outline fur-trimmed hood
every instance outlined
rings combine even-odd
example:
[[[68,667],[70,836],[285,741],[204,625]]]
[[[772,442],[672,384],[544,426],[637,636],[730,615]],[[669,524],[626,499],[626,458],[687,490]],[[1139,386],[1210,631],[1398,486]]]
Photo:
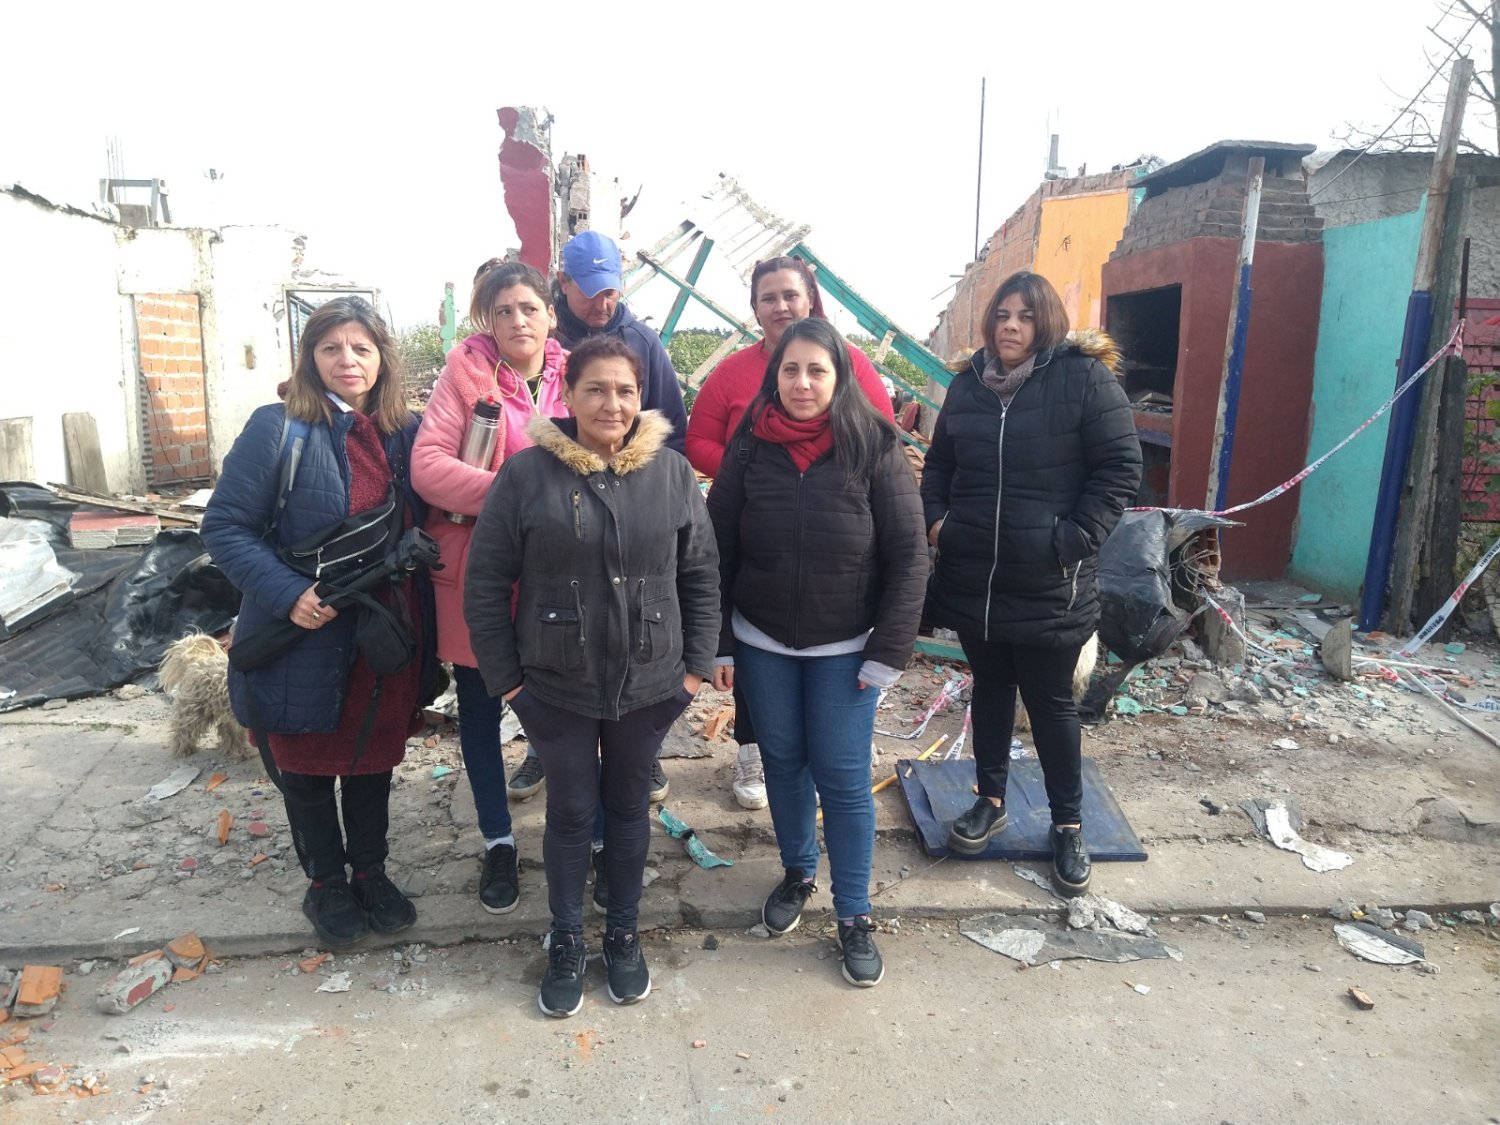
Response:
[[[1111,336],[1101,329],[1087,328],[1070,331],[1062,343],[1049,355],[1039,355],[1037,367],[1042,367],[1058,354],[1080,354],[1099,361],[1117,377],[1121,375],[1120,364],[1123,357],[1120,348]],[[953,369],[957,373],[971,368],[977,376],[982,374],[987,357],[987,349],[981,348],[960,360]]]
[[[580,476],[586,477],[610,468],[620,477],[650,464],[673,430],[663,413],[655,410],[644,410],[639,413],[622,449],[608,462],[577,442],[577,419],[535,416],[527,426],[527,435],[537,447],[544,449]]]

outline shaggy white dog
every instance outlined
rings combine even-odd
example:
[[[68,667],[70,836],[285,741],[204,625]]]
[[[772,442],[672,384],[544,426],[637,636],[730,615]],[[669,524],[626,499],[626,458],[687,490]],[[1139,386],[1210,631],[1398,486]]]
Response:
[[[170,752],[175,757],[189,756],[197,751],[200,738],[211,730],[217,733],[219,750],[233,761],[247,761],[255,755],[245,731],[232,713],[227,686],[228,657],[224,649],[214,637],[201,633],[190,633],[168,646],[159,669],[159,682],[174,704],[171,723]]]

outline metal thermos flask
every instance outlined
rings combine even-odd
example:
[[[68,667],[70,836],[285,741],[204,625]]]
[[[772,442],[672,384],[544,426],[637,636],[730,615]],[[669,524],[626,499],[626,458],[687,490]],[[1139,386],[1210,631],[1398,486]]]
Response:
[[[491,396],[477,402],[465,429],[457,458],[465,464],[473,467],[487,469],[491,462],[498,436],[498,425],[502,407],[500,403]],[[447,519],[456,524],[470,524],[474,522],[474,517],[452,512],[448,512]]]

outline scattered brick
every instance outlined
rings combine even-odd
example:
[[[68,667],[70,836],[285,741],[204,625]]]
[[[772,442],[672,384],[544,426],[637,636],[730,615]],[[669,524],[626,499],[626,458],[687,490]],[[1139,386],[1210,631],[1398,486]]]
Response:
[[[211,792],[226,781],[228,777],[227,773],[217,772],[210,777],[205,786],[205,792]]]
[[[253,868],[265,862],[270,858],[267,854],[262,853],[258,853],[248,861],[247,867]]]
[[[721,708],[706,721],[702,736],[709,741],[713,741],[721,737],[735,716],[735,709],[732,703]]]
[[[61,967],[28,965],[23,968],[13,1009],[15,1016],[30,1017],[43,1015],[51,1011],[56,1004],[62,985],[62,971]]]
[[[0,1049],[0,1069],[8,1070],[20,1066],[26,1062],[27,1055],[25,1048],[18,1046],[11,1046]]]
[[[206,955],[204,944],[197,934],[189,932],[168,943],[165,949],[166,956],[176,968],[194,967],[203,961]]]
[[[217,815],[216,836],[218,844],[222,847],[227,843],[234,821],[233,815],[226,809],[221,809]]]
[[[299,969],[305,974],[311,974],[329,960],[330,954],[326,952],[322,952],[313,957],[299,961]]]
[[[247,830],[250,836],[257,839],[269,837],[271,833],[269,828],[263,821],[253,821],[248,825]]]
[[[189,982],[197,979],[203,975],[202,971],[196,968],[180,967],[175,970],[171,979],[171,983],[180,983]]]
[[[142,964],[128,967],[102,987],[97,1002],[98,1009],[107,1014],[124,1014],[166,986],[170,981],[173,971],[172,964],[164,958]]]
[[[132,967],[144,964],[161,959],[166,955],[163,949],[158,948],[153,950],[147,951],[130,958],[127,964]]]

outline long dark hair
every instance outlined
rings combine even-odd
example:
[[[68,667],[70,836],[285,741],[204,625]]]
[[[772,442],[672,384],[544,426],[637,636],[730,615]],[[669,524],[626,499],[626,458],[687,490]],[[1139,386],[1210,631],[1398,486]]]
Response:
[[[753,269],[750,281],[750,303],[753,312],[758,312],[758,287],[762,279],[770,273],[786,270],[793,272],[801,280],[811,305],[810,316],[822,319],[827,319],[820,290],[811,268],[801,258],[790,256],[780,256],[757,262]]]
[[[874,408],[855,378],[848,344],[831,322],[814,316],[793,322],[786,330],[770,358],[759,390],[741,420],[735,436],[751,434],[756,417],[777,402],[779,370],[789,344],[796,340],[806,340],[825,350],[831,358],[835,377],[835,384],[828,411],[836,459],[845,471],[847,484],[853,485],[871,476],[879,459],[891,444],[900,442],[893,424]]]
[[[349,323],[359,324],[369,335],[379,351],[381,362],[377,380],[367,395],[364,411],[385,435],[397,433],[411,420],[411,412],[406,402],[399,348],[384,321],[370,304],[361,297],[351,295],[334,298],[321,305],[309,316],[300,334],[297,360],[287,392],[285,409],[288,416],[310,422],[329,421],[332,416],[332,408],[316,366],[315,353],[317,346],[330,331]]]
[[[508,262],[501,259],[491,259],[477,270],[472,291],[469,315],[471,323],[481,332],[487,334],[491,332],[491,311],[496,297],[502,291],[517,285],[524,285],[532,290],[545,308],[555,307],[552,294],[545,278],[534,266],[518,261]]]

